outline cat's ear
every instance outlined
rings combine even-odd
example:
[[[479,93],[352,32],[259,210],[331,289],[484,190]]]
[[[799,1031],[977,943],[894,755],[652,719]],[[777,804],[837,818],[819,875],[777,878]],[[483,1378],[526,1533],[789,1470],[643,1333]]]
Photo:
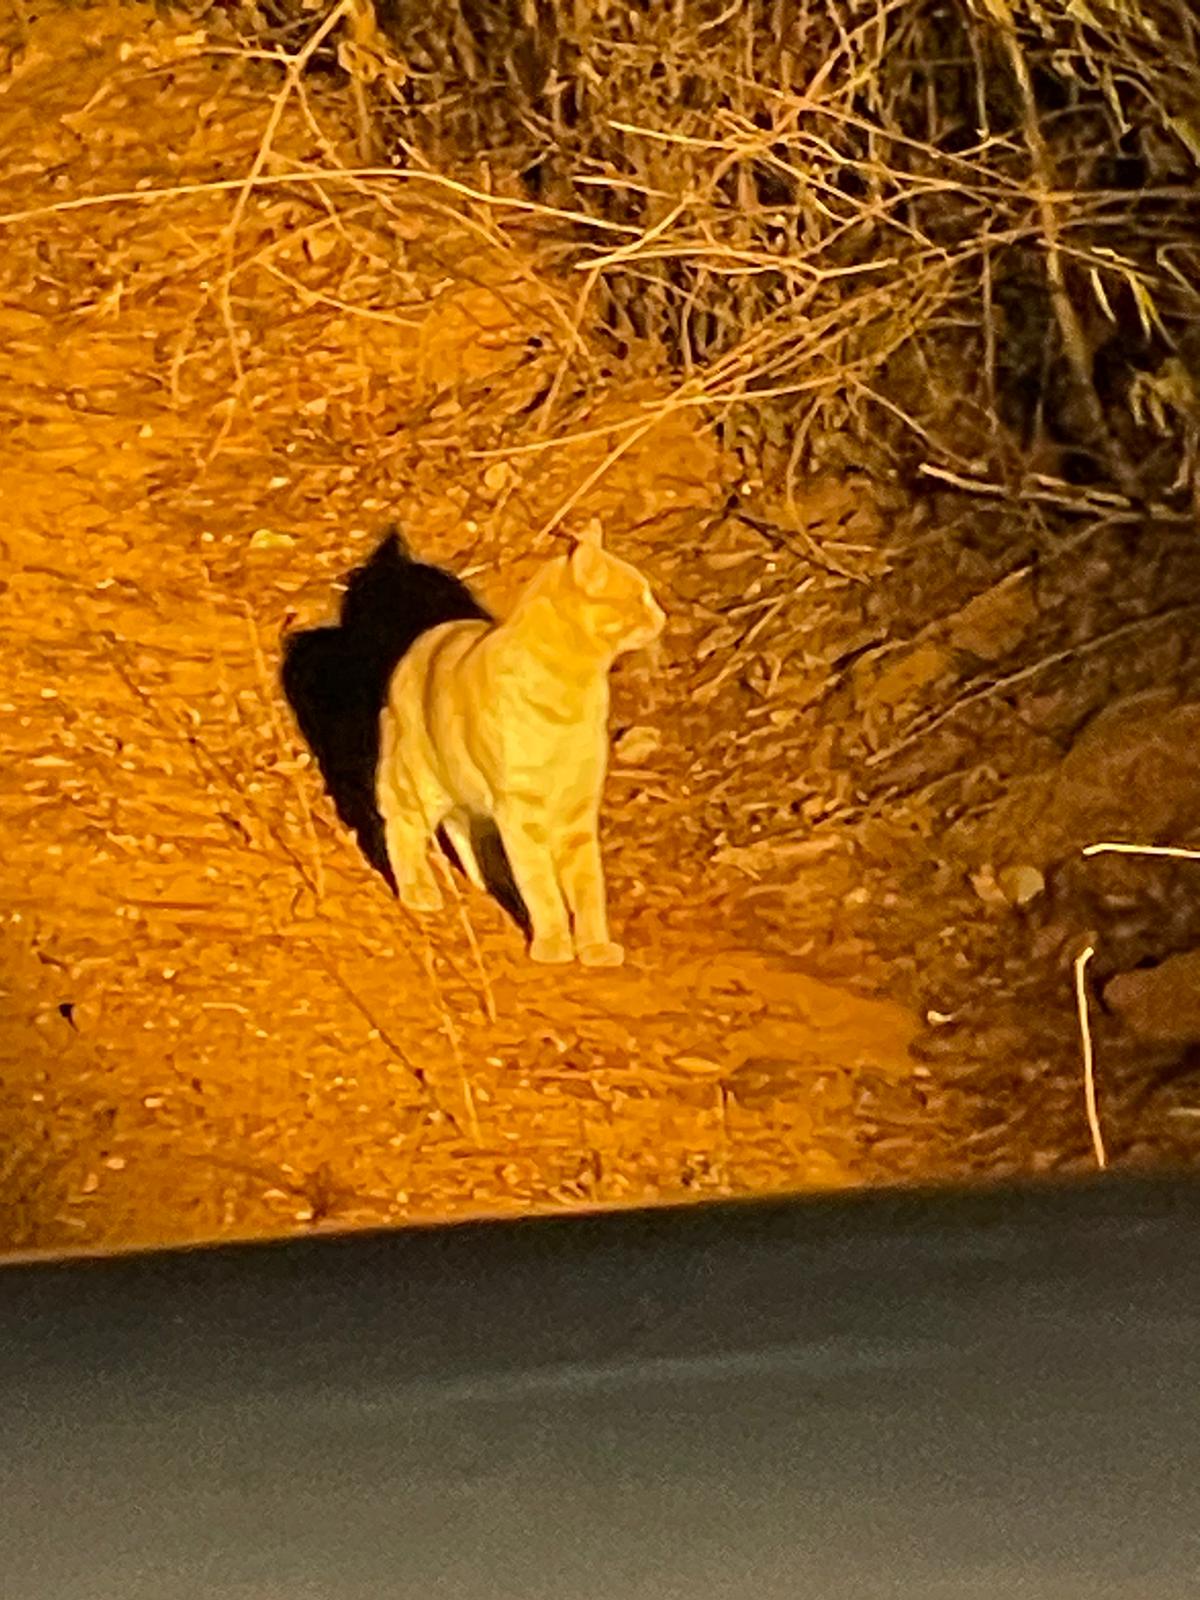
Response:
[[[573,580],[582,592],[590,596],[597,596],[603,592],[606,573],[603,553],[599,544],[581,541],[575,544],[569,559],[569,567]]]
[[[603,530],[600,518],[592,517],[578,536],[578,543],[587,544],[598,548],[602,547]]]

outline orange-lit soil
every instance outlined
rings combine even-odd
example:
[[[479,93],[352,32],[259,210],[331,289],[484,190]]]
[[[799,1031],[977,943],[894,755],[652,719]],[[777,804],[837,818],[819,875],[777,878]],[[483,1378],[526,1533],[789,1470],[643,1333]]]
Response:
[[[838,818],[854,800],[812,707],[844,638],[849,579],[798,563],[723,509],[739,478],[690,408],[641,433],[609,431],[663,392],[634,351],[581,421],[577,389],[605,359],[574,330],[576,296],[477,206],[432,184],[366,188],[344,179],[237,189],[256,162],[279,72],[210,47],[189,21],[128,7],[60,12],[5,29],[0,82],[3,680],[0,684],[0,985],[0,1246],[10,1249],[179,1241],[550,1207],[776,1191],[1086,1158],[1071,1066],[1039,1096],[1048,1120],[1031,1134],[1029,1018],[1003,997],[1013,921],[932,860],[927,828],[911,807],[897,826]],[[619,973],[539,970],[498,908],[465,890],[458,907],[420,923],[400,910],[337,821],[277,683],[282,635],[335,616],[339,580],[396,515],[419,553],[464,573],[501,609],[551,544],[540,531],[616,444],[634,440],[571,511],[602,516],[612,548],[649,572],[672,620],[658,657],[623,665],[614,680],[616,748],[604,826],[614,920],[629,961]],[[310,79],[279,120],[265,175],[356,164],[352,123],[334,86]],[[813,485],[804,537],[869,575],[886,521],[852,484]],[[917,1046],[917,999],[994,953],[983,1045]],[[954,938],[967,915],[978,923],[970,961]],[[1049,1054],[1069,1048],[1070,999]],[[912,684],[880,688],[885,709]]]

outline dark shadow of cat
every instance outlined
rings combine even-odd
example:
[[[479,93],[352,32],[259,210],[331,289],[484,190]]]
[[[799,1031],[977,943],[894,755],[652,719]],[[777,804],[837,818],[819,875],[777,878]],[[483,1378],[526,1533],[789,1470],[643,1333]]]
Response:
[[[389,531],[368,560],[349,574],[337,624],[290,633],[285,640],[280,682],[302,734],[313,753],[340,819],[353,833],[365,858],[395,892],[395,882],[387,857],[383,825],[375,800],[375,777],[379,751],[379,720],[392,674],[407,650],[430,628],[452,620],[493,620],[462,581],[440,568],[413,560],[397,531]],[[490,894],[529,937],[529,920],[494,824],[480,817],[472,822],[472,844]],[[439,833],[440,846],[452,861],[456,860],[450,843]]]

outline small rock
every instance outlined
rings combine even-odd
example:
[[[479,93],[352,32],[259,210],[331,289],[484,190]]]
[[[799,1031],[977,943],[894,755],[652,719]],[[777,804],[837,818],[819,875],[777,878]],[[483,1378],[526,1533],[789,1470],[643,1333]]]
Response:
[[[617,740],[614,747],[614,754],[622,762],[636,767],[661,748],[661,737],[657,729],[647,725],[636,725],[626,730]]]
[[[856,700],[860,709],[885,708],[896,710],[917,700],[922,691],[941,677],[951,664],[950,654],[939,646],[926,642],[898,659],[894,659],[876,674],[872,662],[856,674]]]
[[[1036,964],[1052,961],[1059,957],[1068,941],[1077,941],[1075,931],[1072,927],[1055,921],[1035,931],[1027,948],[1028,960]]]
[[[1103,992],[1104,1001],[1136,1037],[1155,1043],[1186,1043],[1200,1040],[1200,948],[1167,957],[1158,966],[1121,973],[1110,980]]]
[[[780,840],[764,839],[745,846],[726,845],[716,850],[710,858],[713,865],[732,867],[753,878],[759,878],[766,874],[790,873],[791,869],[814,862],[839,848],[839,840],[827,835],[798,840]]]
[[[735,568],[754,558],[757,552],[748,549],[721,552],[715,551],[707,553],[702,557],[704,565],[714,572],[724,572]]]
[[[1010,785],[1008,796],[979,824],[964,831],[968,858],[1033,864],[1042,868],[1100,840],[1178,841],[1191,837],[1200,823],[1200,701],[1164,704],[1172,692],[1154,691],[1120,700],[1092,718],[1056,767]]]
[[[694,1055],[686,1055],[676,1057],[673,1064],[684,1071],[700,1075],[710,1076],[719,1075],[723,1070],[721,1065],[705,1057]]]
[[[989,865],[985,865],[977,872],[970,875],[970,882],[977,896],[984,904],[995,907],[1007,906],[1009,902],[1008,897],[998,880],[994,869]]]
[[[296,540],[291,536],[266,527],[262,527],[254,531],[249,542],[249,549],[256,552],[292,549]]]
[[[1030,865],[1003,867],[996,875],[997,885],[1011,904],[1023,906],[1031,902],[1045,891],[1045,878],[1040,870]]]
[[[974,598],[952,620],[947,631],[949,643],[955,648],[986,661],[992,661],[1010,652],[1037,619],[1037,607],[1030,575],[1022,574],[1019,578],[1004,581]]]

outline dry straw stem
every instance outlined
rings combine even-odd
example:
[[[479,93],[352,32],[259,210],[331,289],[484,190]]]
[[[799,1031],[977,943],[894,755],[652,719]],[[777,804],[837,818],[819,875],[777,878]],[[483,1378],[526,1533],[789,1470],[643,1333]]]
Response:
[[[967,493],[1003,500],[1018,500],[1024,503],[1049,506],[1073,515],[1102,516],[1106,527],[1131,522],[1143,524],[1149,517],[1158,522],[1190,527],[1195,521],[1194,515],[1158,501],[1138,502],[1125,495],[1092,487],[1073,485],[1064,480],[1040,473],[1026,473],[1015,482],[1006,483],[967,476],[929,462],[921,462],[917,470],[921,476],[942,482]]]
[[[1200,860],[1200,850],[1183,847],[1165,846],[1152,846],[1105,841],[1096,843],[1083,848],[1082,854],[1087,857],[1108,853],[1187,860]]]
[[[1132,620],[1080,644],[1069,646],[1012,672],[978,686],[925,720],[892,744],[870,756],[865,763],[869,769],[884,765],[939,729],[949,721],[981,702],[1008,691],[1052,668],[1097,652],[1134,635],[1163,625],[1200,610],[1200,602],[1170,608],[1151,616]]]
[[[462,1038],[452,1010],[447,1001],[437,971],[436,959],[428,928],[422,924],[420,928],[421,962],[438,1010],[442,1030],[450,1046],[454,1059],[457,1082],[467,1120],[467,1130],[474,1145],[480,1148],[483,1143],[473,1091],[467,1070]],[[462,1128],[458,1117],[442,1106],[445,1113],[456,1128]]]
[[[1092,380],[1092,357],[1081,319],[1070,294],[1064,269],[1056,175],[1052,155],[1043,134],[1029,68],[1007,5],[1002,0],[991,7],[999,19],[1007,55],[1020,92],[1025,138],[1029,149],[1040,219],[1044,237],[1046,274],[1053,308],[1065,354],[1095,442],[1104,446],[1116,476],[1124,488],[1132,490],[1136,482],[1133,470],[1109,429]]]
[[[492,251],[499,255],[506,252],[517,274],[535,290],[541,290],[540,299],[567,334],[567,343],[563,361],[569,361],[571,351],[581,352],[586,360],[589,354],[580,332],[578,320],[572,322],[554,294],[548,294],[527,262],[524,253],[511,249],[509,241],[502,231],[459,207],[453,207],[434,201],[431,206],[447,216],[452,223],[473,233]],[[345,172],[345,164],[340,160],[335,143],[321,126],[301,82],[297,90],[301,111],[330,169]],[[382,186],[357,181],[352,185],[355,191],[399,219],[401,215],[390,195]],[[321,188],[316,191],[334,218],[337,212]]]
[[[440,849],[434,849],[434,860],[455,903],[460,923],[469,947],[479,980],[484,1011],[489,1021],[495,1024],[498,1015],[490,979],[466,899],[454,873]]]
[[[1074,978],[1077,1009],[1080,1028],[1083,1068],[1085,1109],[1097,1165],[1102,1171],[1107,1165],[1107,1157],[1098,1115],[1094,1071],[1094,1053],[1089,1016],[1086,980],[1086,968],[1096,952],[1089,944],[1076,958],[1074,965]]]
[[[380,1021],[355,988],[349,983],[336,960],[331,959],[320,946],[314,944],[312,948],[317,961],[355,1010],[360,1014],[405,1072],[411,1076],[421,1089],[455,1127],[457,1124],[451,1111],[442,1105],[424,1069],[414,1064],[405,1053],[396,1039]]]
[[[249,173],[238,188],[232,214],[224,230],[218,247],[223,257],[223,268],[217,287],[217,302],[227,337],[234,376],[233,396],[235,401],[244,384],[244,373],[238,343],[238,331],[233,311],[231,293],[235,273],[234,258],[238,232],[252,193],[271,156],[274,139],[293,93],[308,64],[323,41],[352,9],[355,0],[340,1],[313,32],[299,52],[288,62],[284,84],[272,100],[266,126]],[[231,404],[226,410],[210,454],[218,449],[232,426],[235,407]]]
[[[516,458],[624,434],[628,434],[548,520],[538,537],[546,536],[611,467],[655,426],[681,408],[698,407],[715,411],[786,397],[826,394],[831,388],[848,386],[856,392],[868,392],[862,378],[880,365],[909,335],[909,323],[899,319],[887,342],[859,361],[821,370],[817,359],[840,343],[843,335],[840,326],[830,327],[828,318],[814,318],[799,336],[794,329],[766,325],[718,361],[691,376],[660,401],[643,402],[645,414],[507,447],[467,452],[472,459]],[[818,368],[811,378],[776,384],[767,381],[772,375],[795,369],[804,353]],[[861,311],[874,297],[868,291],[853,303]],[[930,301],[919,296],[915,303],[918,314]],[[924,432],[914,420],[904,419],[919,432]],[[887,401],[887,409],[898,410]]]
[[[558,209],[510,196],[493,194],[438,172],[419,168],[396,166],[332,167],[258,173],[251,182],[248,178],[214,180],[166,186],[102,192],[0,214],[0,226],[12,226],[57,215],[102,206],[125,204],[145,204],[208,193],[268,189],[275,187],[374,180],[429,185],[497,211],[508,210],[553,221],[577,224],[604,231],[633,235],[638,231],[631,227],[590,217],[577,211]]]

